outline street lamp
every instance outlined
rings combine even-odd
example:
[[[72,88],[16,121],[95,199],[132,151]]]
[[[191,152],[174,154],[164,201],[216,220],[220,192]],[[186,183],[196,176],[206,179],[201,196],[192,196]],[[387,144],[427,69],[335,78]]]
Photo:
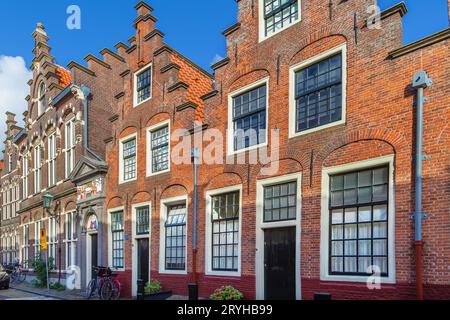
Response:
[[[53,209],[52,207],[54,196],[47,192],[43,197],[43,206],[44,210],[48,213],[49,217],[54,218],[57,223],[58,223],[58,283],[62,282],[61,281],[61,214],[60,201],[56,201],[56,202]]]

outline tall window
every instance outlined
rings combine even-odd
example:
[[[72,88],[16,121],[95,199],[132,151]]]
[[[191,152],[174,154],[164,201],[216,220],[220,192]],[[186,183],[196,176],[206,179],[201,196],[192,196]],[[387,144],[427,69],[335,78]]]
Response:
[[[300,70],[295,73],[295,90],[296,112],[296,132],[301,132],[342,120],[342,54],[340,53]]]
[[[271,222],[292,220],[296,220],[297,202],[297,182],[292,182],[283,184],[266,187],[264,189],[264,222]]]
[[[34,193],[36,194],[40,192],[41,190],[41,149],[39,145],[38,145],[34,147]]]
[[[368,275],[368,266],[379,266],[382,276],[388,276],[388,196],[389,170],[387,166],[373,169],[332,176],[330,180],[330,201],[329,205],[330,219],[330,258],[329,265],[331,275]]]
[[[47,106],[46,105],[46,87],[44,83],[42,82],[39,87],[38,95],[38,115],[40,115],[45,112]]]
[[[266,142],[266,135],[267,123],[266,119],[267,105],[267,84],[263,85],[251,90],[233,97],[232,100],[232,109],[234,136],[234,151],[236,151],[264,143]]]
[[[56,184],[56,134],[53,134],[48,137],[48,186],[52,186]]]
[[[264,14],[265,36],[267,37],[291,25],[299,20],[299,0],[264,0]]]
[[[22,159],[22,171],[23,187],[22,185],[23,190],[22,191],[24,200],[28,198],[28,160],[26,155],[24,155]]]
[[[151,145],[152,167],[151,171],[154,173],[165,171],[169,169],[169,126],[164,127],[151,132]]]
[[[122,146],[123,150],[123,179],[124,181],[128,181],[133,179],[136,178],[136,138],[132,138],[132,139],[125,142],[124,142]]]
[[[219,195],[212,197],[212,213],[211,217],[212,229],[212,270],[217,271],[238,271],[239,245],[239,198],[240,196],[239,191],[227,194]]]
[[[147,206],[145,207],[137,208],[136,213],[136,234],[139,235],[148,234],[150,229],[149,228],[149,221],[150,223],[149,214],[149,207]]]
[[[66,238],[65,242],[66,248],[66,267],[68,268],[71,266],[75,265],[75,251],[77,239],[76,236],[76,223],[75,212],[70,212],[66,214],[66,226],[65,224],[66,232],[65,230]]]
[[[153,68],[149,67],[135,76],[136,87],[135,91],[136,99],[136,105],[141,103],[151,98],[151,91],[152,73],[152,69]]]
[[[112,264],[113,268],[119,269],[124,267],[124,222],[123,211],[111,213],[111,223],[112,245]]]
[[[185,266],[186,234],[186,205],[177,205],[169,208],[168,215],[165,226],[165,235],[166,239],[165,254],[165,270],[185,270]]]
[[[41,225],[42,227],[41,221],[36,221],[34,225],[35,230],[34,231],[34,238],[35,236],[34,243],[34,250],[35,256],[40,256],[41,251],[40,248],[40,243],[41,245],[40,238],[40,233]]]
[[[23,226],[23,233],[22,256],[22,263],[23,263],[25,268],[28,268],[28,260],[30,260],[29,253],[29,246],[30,248],[29,239],[29,226],[28,224]]]
[[[75,124],[74,120],[71,120],[65,124],[65,157],[66,169],[65,168],[66,179],[70,174],[74,168],[75,164],[75,153],[76,141]]]
[[[54,218],[49,218],[48,235],[48,254],[51,259],[52,257],[55,263],[56,260],[56,249],[58,240],[57,239],[57,226],[56,219]]]
[[[13,157],[12,159],[13,155],[11,154],[9,154],[8,159],[8,172],[11,172],[13,169]]]

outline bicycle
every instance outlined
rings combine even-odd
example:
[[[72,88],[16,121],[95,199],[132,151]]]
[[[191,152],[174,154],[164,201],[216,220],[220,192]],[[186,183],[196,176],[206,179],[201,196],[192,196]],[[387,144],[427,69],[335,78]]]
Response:
[[[96,274],[91,280],[87,286],[85,296],[88,300],[92,298],[95,294],[102,300],[116,300],[120,297],[120,293],[121,287],[120,283],[117,279],[113,279],[118,275],[112,273],[112,269],[105,267],[94,267],[92,271]]]
[[[27,275],[22,265],[20,264],[17,264],[13,265],[13,271],[11,275],[11,278],[12,282],[16,282],[19,284],[23,283],[26,279],[26,275]]]

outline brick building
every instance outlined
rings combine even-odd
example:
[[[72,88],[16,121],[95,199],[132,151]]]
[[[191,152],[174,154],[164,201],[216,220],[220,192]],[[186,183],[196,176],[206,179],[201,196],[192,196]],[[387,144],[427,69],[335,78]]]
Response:
[[[176,294],[188,295],[188,285],[197,281],[200,297],[207,297],[221,285],[232,285],[242,291],[247,299],[312,299],[317,292],[331,294],[334,299],[416,299],[418,269],[421,275],[425,299],[450,298],[449,175],[448,167],[449,149],[450,62],[449,57],[450,28],[408,45],[402,45],[402,17],[408,12],[404,2],[387,9],[376,20],[368,13],[377,0],[321,1],[238,0],[238,22],[225,30],[227,57],[213,65],[214,77],[165,43],[163,33],[157,29],[152,7],[141,1],[136,6],[135,32],[127,45],[119,41],[115,51],[101,50],[102,60],[90,54],[86,57],[87,67],[71,61],[70,74],[54,62],[43,26],[37,27],[33,78],[23,134],[19,127],[12,136],[16,147],[21,192],[20,229],[22,260],[35,254],[35,231],[49,219],[42,209],[42,195],[48,191],[61,203],[64,245],[61,253],[64,269],[73,265],[80,267],[82,288],[90,281],[92,265],[110,265],[119,275],[123,296],[136,296],[138,279],[156,279]],[[423,241],[415,241],[415,177],[417,89],[412,86],[414,74],[423,69],[434,82],[425,89],[423,187]],[[197,148],[200,156],[195,187],[191,150]],[[59,240],[56,230],[49,237],[50,248],[56,248]],[[417,268],[416,249],[423,248],[423,266]],[[380,288],[369,290],[367,280],[380,281]],[[213,141],[223,143],[211,149]],[[67,138],[67,128],[73,131]]]

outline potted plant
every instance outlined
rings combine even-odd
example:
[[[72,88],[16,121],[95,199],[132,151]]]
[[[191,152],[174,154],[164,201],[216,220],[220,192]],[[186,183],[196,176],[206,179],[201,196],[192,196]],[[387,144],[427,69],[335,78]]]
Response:
[[[172,297],[172,291],[163,291],[163,288],[161,284],[158,280],[151,280],[145,285],[144,290],[144,294],[143,299],[146,300],[167,300],[171,295]]]
[[[243,293],[231,286],[223,286],[215,291],[210,297],[211,300],[242,300],[245,298],[244,297]]]

